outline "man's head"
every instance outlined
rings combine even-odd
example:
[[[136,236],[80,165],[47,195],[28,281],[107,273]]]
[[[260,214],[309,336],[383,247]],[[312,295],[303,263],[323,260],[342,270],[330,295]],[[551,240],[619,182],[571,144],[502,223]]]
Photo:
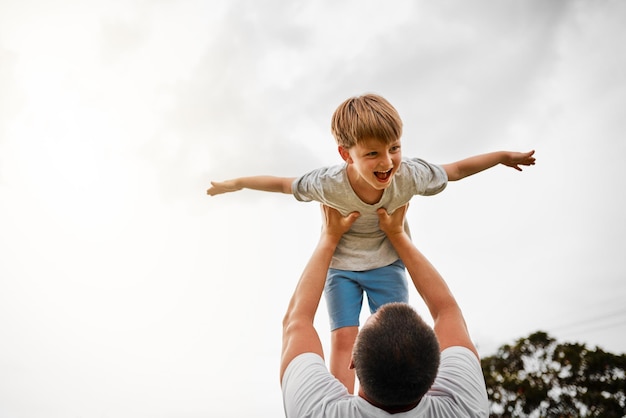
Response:
[[[340,105],[333,114],[331,122],[331,130],[339,146],[344,148],[349,149],[364,139],[375,139],[387,144],[398,141],[402,134],[402,121],[397,111],[387,100],[380,96],[372,94],[349,98]]]
[[[440,357],[439,345],[433,330],[417,313],[410,305],[403,303],[392,303],[383,306],[369,319],[358,334],[353,351],[353,364],[360,384],[362,396],[376,406],[389,411],[407,410],[415,406],[432,385],[437,373]]]

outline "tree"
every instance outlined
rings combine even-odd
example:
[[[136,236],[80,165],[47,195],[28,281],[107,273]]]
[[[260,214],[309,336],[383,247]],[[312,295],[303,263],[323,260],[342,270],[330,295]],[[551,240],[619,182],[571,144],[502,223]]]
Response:
[[[589,349],[584,344],[572,343],[559,343],[545,332],[539,331],[519,340],[513,345],[505,345],[499,348],[496,354],[481,360],[484,375],[490,400],[490,417],[626,417],[626,354],[618,355],[606,352],[599,348]]]

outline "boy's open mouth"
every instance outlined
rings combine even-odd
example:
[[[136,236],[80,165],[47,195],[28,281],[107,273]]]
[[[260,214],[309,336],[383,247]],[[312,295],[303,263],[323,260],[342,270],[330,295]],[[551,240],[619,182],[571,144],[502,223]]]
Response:
[[[374,172],[375,175],[378,179],[383,180],[387,180],[390,176],[391,174],[393,169],[390,169],[390,170],[383,172],[378,171]]]

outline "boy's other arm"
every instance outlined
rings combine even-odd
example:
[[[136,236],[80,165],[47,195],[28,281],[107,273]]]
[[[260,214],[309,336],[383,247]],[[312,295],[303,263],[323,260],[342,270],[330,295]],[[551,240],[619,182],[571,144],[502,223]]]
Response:
[[[520,165],[525,166],[535,165],[535,159],[532,154],[536,151],[532,150],[526,153],[507,151],[500,151],[478,155],[452,163],[442,165],[448,176],[448,181],[457,181],[490,168],[499,164],[505,165],[522,172]]]
[[[380,227],[387,236],[405,265],[418,292],[428,308],[434,321],[434,328],[441,350],[454,346],[460,346],[468,348],[479,358],[478,352],[470,337],[462,312],[454,297],[443,278],[430,262],[426,258],[414,245],[404,229],[403,224],[407,205],[397,209],[392,215],[387,214],[385,209],[378,209]]]
[[[213,196],[225,193],[237,191],[243,189],[249,189],[261,191],[274,192],[289,194],[292,194],[291,186],[296,177],[257,176],[253,176],[251,177],[243,177],[219,182],[215,181],[211,181],[211,187],[207,191],[208,195]]]

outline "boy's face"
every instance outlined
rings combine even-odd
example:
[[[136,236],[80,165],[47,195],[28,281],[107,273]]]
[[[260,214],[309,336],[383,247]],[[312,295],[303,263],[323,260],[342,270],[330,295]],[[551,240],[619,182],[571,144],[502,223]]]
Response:
[[[388,144],[377,139],[365,139],[348,149],[340,147],[339,151],[342,157],[348,164],[352,165],[352,170],[357,174],[357,178],[351,178],[351,181],[356,181],[362,186],[366,184],[377,190],[382,190],[389,186],[393,177],[400,166],[402,157],[401,150],[401,141],[397,140]]]

